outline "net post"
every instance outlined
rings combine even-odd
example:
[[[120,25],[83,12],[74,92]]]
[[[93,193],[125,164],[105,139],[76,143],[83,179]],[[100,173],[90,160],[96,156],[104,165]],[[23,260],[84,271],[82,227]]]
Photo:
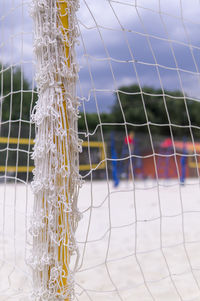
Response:
[[[60,289],[59,287],[58,293],[59,293],[64,289],[68,287],[67,279],[68,275],[69,253],[68,246],[68,242],[69,224],[67,220],[67,231],[65,239],[65,244],[61,244],[58,248],[58,261],[62,261],[62,266],[64,273],[64,278],[62,274],[59,279],[59,283]],[[59,12],[59,16],[60,22],[62,26],[62,33],[64,37],[68,37],[69,25],[68,0],[61,1],[57,0],[57,4]],[[64,113],[62,117],[62,124],[63,128],[65,123],[66,124],[67,136],[67,144],[69,144],[69,125],[67,116],[66,101],[65,96],[63,96],[63,101]],[[64,38],[64,44],[66,59],[66,63],[69,69],[70,68],[69,47],[66,40]],[[62,222],[64,214],[64,210],[63,206],[62,206],[59,218],[59,226],[62,227]],[[65,150],[66,149],[62,148],[62,153],[65,158],[65,166],[68,166],[68,160],[65,154]],[[68,184],[66,195],[66,200],[67,204],[69,203],[68,192],[70,188]],[[62,85],[63,95],[65,95],[65,90],[63,82]],[[70,301],[69,297],[68,297],[64,300],[66,301]],[[68,217],[67,215],[67,219],[68,221]]]
[[[80,216],[77,207],[78,190],[80,185],[78,153],[81,149],[77,131],[78,111],[79,104],[76,97],[76,85],[77,71],[75,59],[75,45],[77,33],[75,22],[75,13],[78,7],[78,1],[68,0],[47,1],[49,5],[39,4],[37,0],[33,0],[33,16],[35,24],[35,33],[36,77],[38,88],[38,99],[32,115],[33,121],[36,125],[36,134],[33,157],[35,163],[34,178],[32,185],[34,194],[34,212],[31,230],[33,237],[33,248],[30,260],[33,270],[34,297],[49,300],[57,300],[71,301],[74,293],[74,273],[76,269],[79,257],[75,237],[75,232]],[[75,256],[74,264],[70,267],[70,260],[71,255]]]

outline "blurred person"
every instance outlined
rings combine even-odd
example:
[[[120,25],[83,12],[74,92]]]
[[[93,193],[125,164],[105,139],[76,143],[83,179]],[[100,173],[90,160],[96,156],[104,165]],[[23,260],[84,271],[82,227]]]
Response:
[[[185,184],[186,174],[187,161],[187,157],[186,154],[187,156],[186,140],[184,137],[183,142],[183,146],[182,155],[180,161],[180,168],[181,166],[180,173],[180,182],[183,186]]]
[[[126,167],[126,171],[127,179],[129,179],[131,180],[133,176],[132,174],[133,168],[133,158],[132,156],[134,152],[134,144],[135,142],[134,137],[135,135],[133,131],[130,131],[128,135],[128,136],[125,137],[124,142],[125,151],[124,155],[128,157],[129,157],[128,162]],[[132,165],[132,169],[131,167]]]
[[[112,162],[111,160],[112,164],[112,177],[114,185],[114,187],[118,187],[119,184],[118,169],[117,154],[115,146],[115,135],[113,131],[111,134],[111,156]]]
[[[172,140],[171,138],[166,138],[161,144],[160,146],[165,149],[171,149],[173,147]]]
[[[158,166],[159,176],[166,178],[164,179],[169,179],[170,175],[170,168],[171,154],[175,153],[174,152],[173,147],[173,142],[171,138],[172,137],[168,137],[167,139],[166,137],[160,145],[161,149],[161,154],[165,156],[159,157]]]
[[[126,144],[128,148],[128,144],[130,146],[130,150],[131,154],[133,153],[134,145],[134,136],[135,136],[133,131],[131,131],[128,136],[126,136],[124,140],[125,146]]]

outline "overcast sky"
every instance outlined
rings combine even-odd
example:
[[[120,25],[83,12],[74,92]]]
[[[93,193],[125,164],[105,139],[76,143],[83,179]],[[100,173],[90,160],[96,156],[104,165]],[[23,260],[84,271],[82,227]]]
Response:
[[[80,33],[80,44],[77,48],[77,57],[80,68],[78,90],[78,94],[88,100],[86,107],[87,111],[97,111],[95,97],[100,111],[108,111],[114,100],[113,92],[121,86],[136,83],[142,86],[146,85],[171,90],[179,90],[195,98],[199,98],[200,92],[200,79],[199,75],[200,61],[200,0],[140,0],[136,1],[130,0],[109,1],[105,0],[81,0],[79,11],[77,15]],[[1,45],[0,60],[8,64],[20,64],[23,60],[26,77],[32,80],[32,70],[31,66],[33,61],[32,44],[32,37],[33,23],[29,16],[30,0],[23,5],[18,5],[23,1],[17,0],[0,0],[0,14],[5,17],[1,20]],[[11,9],[14,5],[15,9]]]

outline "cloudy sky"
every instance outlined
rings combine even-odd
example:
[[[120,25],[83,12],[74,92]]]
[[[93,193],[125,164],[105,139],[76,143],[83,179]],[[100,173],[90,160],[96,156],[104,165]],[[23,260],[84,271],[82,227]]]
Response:
[[[80,43],[77,47],[77,57],[80,68],[78,88],[78,94],[85,99],[86,111],[108,111],[114,101],[114,92],[121,86],[136,83],[142,86],[146,85],[171,90],[179,90],[193,98],[199,98],[200,92],[200,79],[199,75],[200,61],[200,0],[194,0],[94,0],[80,0],[80,8],[77,15],[80,33],[79,39]],[[31,81],[33,77],[32,72],[33,55],[32,50],[32,36],[33,24],[29,16],[30,0],[21,5],[22,0],[0,0],[0,11],[2,16],[0,20],[1,32],[0,60],[8,64],[23,64],[26,77]]]

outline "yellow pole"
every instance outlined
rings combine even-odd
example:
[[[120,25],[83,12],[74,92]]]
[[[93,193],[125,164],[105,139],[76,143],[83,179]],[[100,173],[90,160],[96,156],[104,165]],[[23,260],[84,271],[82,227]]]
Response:
[[[60,230],[60,234],[61,242],[58,248],[58,260],[62,262],[62,269],[64,273],[60,276],[59,287],[58,292],[62,292],[62,294],[65,289],[67,292],[68,286],[67,280],[68,274],[69,259],[68,240],[69,226],[68,217],[68,213],[64,212],[62,203],[61,205],[60,212],[58,222]],[[67,42],[69,35],[68,33],[69,25],[68,0],[61,1],[57,0],[57,4],[59,11],[59,18],[61,23],[64,43],[66,60],[66,64],[70,67],[69,46]],[[62,145],[62,154],[64,158],[66,170],[69,163],[66,154],[65,146],[67,142],[69,146],[69,125],[66,106],[66,100],[63,95],[63,105],[64,115],[62,111],[61,114],[63,128],[67,131],[67,137],[63,140]],[[67,232],[65,236],[65,242],[61,237],[62,231],[62,227],[65,222],[67,219]],[[66,188],[66,202],[69,202],[68,192],[70,188],[69,185]],[[65,94],[64,83],[62,83],[62,90],[64,96]],[[61,185],[66,184],[66,182],[61,180]],[[65,299],[65,301],[69,301],[70,296]],[[63,190],[65,189],[63,186]],[[67,214],[67,218],[65,215]],[[58,145],[59,147],[59,142]]]

